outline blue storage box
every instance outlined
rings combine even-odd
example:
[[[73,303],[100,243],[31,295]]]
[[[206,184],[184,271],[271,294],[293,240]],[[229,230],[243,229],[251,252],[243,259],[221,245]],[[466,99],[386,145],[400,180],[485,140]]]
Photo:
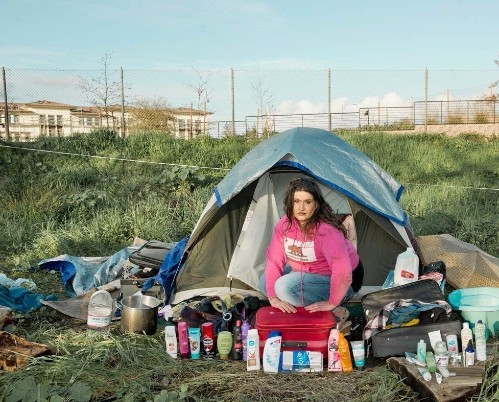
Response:
[[[463,318],[470,323],[472,329],[479,319],[486,324],[488,329],[488,334],[495,336],[499,336],[499,288],[491,287],[481,287],[477,288],[467,288],[455,290],[448,295],[448,302],[454,310],[460,310]]]

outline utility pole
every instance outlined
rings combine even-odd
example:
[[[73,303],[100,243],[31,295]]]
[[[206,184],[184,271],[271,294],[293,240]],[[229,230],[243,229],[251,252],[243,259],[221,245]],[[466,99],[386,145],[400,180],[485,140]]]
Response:
[[[232,135],[235,135],[235,105],[234,86],[234,70],[231,66],[231,98],[232,118]]]
[[[122,117],[121,132],[122,138],[125,138],[126,134],[125,114],[125,110],[124,83],[124,76],[123,69],[124,68],[120,67],[120,72],[121,92],[121,119]]]
[[[330,132],[332,132],[332,123],[331,104],[331,70],[329,67],[328,72],[328,127]]]
[[[7,141],[10,138],[9,121],[8,103],[7,92],[6,78],[5,69],[6,68],[2,67],[2,79],[3,83],[4,99],[4,105],[5,111],[4,115],[5,127],[6,137]]]

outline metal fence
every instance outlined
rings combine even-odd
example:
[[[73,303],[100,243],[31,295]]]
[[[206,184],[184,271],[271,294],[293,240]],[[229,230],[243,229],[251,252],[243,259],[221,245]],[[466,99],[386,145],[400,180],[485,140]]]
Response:
[[[111,114],[111,127],[125,135],[132,134],[130,116],[125,113],[141,104],[159,103],[166,108],[186,108],[204,116],[196,121],[188,117],[177,117],[176,127],[184,127],[185,138],[206,134],[216,137],[234,134],[264,135],[296,126],[309,126],[327,129],[356,128],[411,129],[416,125],[498,123],[496,90],[498,70],[466,70],[454,71],[440,70],[368,71],[346,70],[236,70],[232,69],[201,71],[195,69],[175,70],[143,70],[109,69],[107,63],[101,70],[43,70],[3,68],[3,102],[0,106],[0,137],[7,137],[7,124],[12,138],[27,139],[42,135],[66,135],[109,125]],[[29,130],[12,109],[7,122],[5,117],[13,105],[29,103],[44,99],[58,104],[60,111],[67,107],[67,113],[46,112],[46,120],[53,119],[52,125],[35,114],[30,117]],[[93,114],[92,124],[87,124],[87,119],[77,119],[77,113],[87,107],[98,108],[99,114]]]

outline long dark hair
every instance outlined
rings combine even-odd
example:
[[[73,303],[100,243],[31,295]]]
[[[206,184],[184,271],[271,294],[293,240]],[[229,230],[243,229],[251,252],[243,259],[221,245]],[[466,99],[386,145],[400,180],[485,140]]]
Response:
[[[347,236],[347,232],[340,219],[334,212],[325,199],[317,183],[313,180],[307,177],[300,177],[292,180],[289,184],[284,197],[284,211],[290,223],[295,219],[293,214],[294,194],[297,191],[302,191],[310,193],[312,195],[317,206],[310,220],[305,225],[302,230],[307,236],[311,236],[320,222],[326,222],[342,232],[346,239]]]

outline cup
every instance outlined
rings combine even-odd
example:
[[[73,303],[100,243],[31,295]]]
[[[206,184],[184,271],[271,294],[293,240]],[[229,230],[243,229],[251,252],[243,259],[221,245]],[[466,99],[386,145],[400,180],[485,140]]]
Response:
[[[363,340],[359,341],[352,341],[350,342],[354,359],[354,364],[356,368],[363,368],[365,365],[365,345]]]

